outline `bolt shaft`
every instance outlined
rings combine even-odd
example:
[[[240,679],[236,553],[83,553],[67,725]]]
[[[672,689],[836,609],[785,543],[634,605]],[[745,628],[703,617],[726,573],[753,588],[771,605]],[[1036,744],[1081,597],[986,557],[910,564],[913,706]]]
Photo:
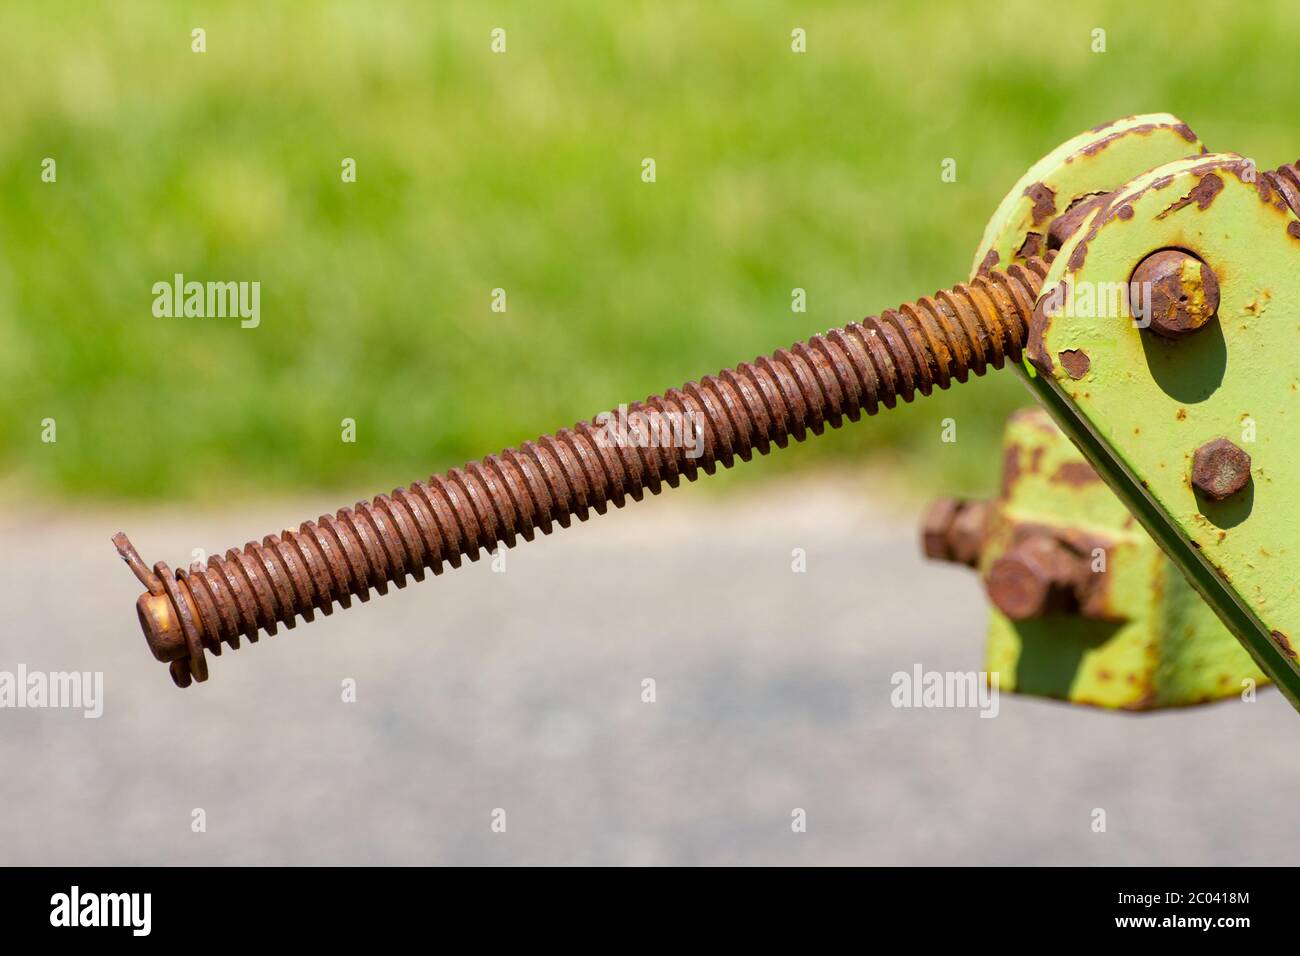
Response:
[[[597,512],[704,474],[813,433],[905,401],[1019,359],[1035,302],[1050,260],[1033,259],[1005,270],[991,269],[966,284],[830,332],[627,407],[626,420],[688,422],[698,441],[667,448],[661,441],[608,441],[602,416],[359,504],[207,560],[206,567],[174,572],[160,561],[151,574],[124,536],[116,539],[120,553],[149,590],[137,603],[141,624],[155,656],[170,663],[173,679],[182,686],[208,677],[204,650],[220,655],[223,643],[237,649],[241,641],[322,614],[395,585],[477,558],[500,542],[508,546]]]

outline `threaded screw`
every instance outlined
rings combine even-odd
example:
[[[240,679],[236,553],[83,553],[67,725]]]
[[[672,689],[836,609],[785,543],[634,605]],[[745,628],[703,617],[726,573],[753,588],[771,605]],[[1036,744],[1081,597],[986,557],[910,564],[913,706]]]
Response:
[[[477,558],[500,542],[511,548],[521,535],[525,540],[607,508],[715,470],[822,430],[916,397],[1020,358],[1034,305],[1051,259],[1033,259],[1005,270],[990,269],[971,282],[866,319],[627,407],[627,418],[687,421],[698,429],[697,458],[685,447],[665,447],[659,442],[610,442],[597,418],[345,509],[207,560],[206,568],[173,571],[162,561],[148,569],[124,534],[114,536],[120,554],[148,590],[137,601],[138,618],[154,656],[167,663],[178,686],[208,679],[205,650],[219,656],[222,649],[296,623],[370,597],[414,578]]]
[[[1264,178],[1270,186],[1280,194],[1295,215],[1300,216],[1300,159],[1295,163],[1282,165],[1277,170],[1263,173]]]

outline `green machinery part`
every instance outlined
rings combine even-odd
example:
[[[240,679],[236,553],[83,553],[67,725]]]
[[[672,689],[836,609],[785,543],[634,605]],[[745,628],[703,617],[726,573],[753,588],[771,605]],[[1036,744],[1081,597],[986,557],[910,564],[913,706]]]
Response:
[[[1240,155],[1210,153],[1178,118],[1162,114],[1134,117],[1091,130],[1067,142],[1032,167],[997,209],[975,258],[976,269],[1058,248],[1035,312],[1022,372],[1032,393],[1260,667],[1300,710],[1300,671],[1293,639],[1300,637],[1300,499],[1300,350],[1300,219],[1263,173]],[[1154,334],[1133,277],[1140,263],[1160,250],[1183,250],[1205,263],[1217,277],[1220,294],[1216,317],[1201,329],[1176,341]],[[1216,440],[1233,442],[1249,452],[1249,480],[1241,490],[1219,501],[1203,495],[1191,478],[1196,450]]]
[[[927,553],[976,567],[992,598],[986,670],[998,674],[1000,690],[1106,708],[1140,711],[1197,704],[1243,695],[1249,698],[1267,679],[1241,646],[1042,408],[1029,408],[1014,414],[1005,428],[1001,489],[993,501],[939,501],[927,517]],[[1058,570],[1055,595],[1036,575]]]

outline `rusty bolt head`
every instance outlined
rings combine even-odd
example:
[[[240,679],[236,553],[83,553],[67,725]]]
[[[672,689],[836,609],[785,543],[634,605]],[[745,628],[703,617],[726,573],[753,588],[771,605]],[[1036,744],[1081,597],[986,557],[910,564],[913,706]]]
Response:
[[[978,564],[985,537],[990,505],[986,501],[943,498],[932,503],[922,519],[922,545],[925,556],[931,560],[948,561],[973,567]]]
[[[1216,314],[1220,300],[1219,283],[1212,269],[1198,258],[1182,250],[1166,249],[1147,256],[1134,271],[1131,281],[1139,286],[1140,294],[1144,299],[1148,288],[1147,310],[1151,331],[1167,339],[1178,339],[1205,327]]]
[[[987,535],[987,529],[992,507],[990,502],[982,500],[971,500],[965,502],[954,519],[949,529],[948,540],[952,561],[974,568],[978,565]]]
[[[1192,484],[1196,491],[1212,501],[1221,501],[1242,490],[1250,480],[1251,468],[1251,458],[1247,453],[1227,439],[1220,438],[1204,444],[1195,451],[1193,459]]]
[[[944,561],[952,560],[948,540],[949,530],[961,506],[960,500],[953,498],[941,498],[936,500],[929,506],[922,519],[922,546],[925,557],[931,560]]]
[[[993,604],[1012,620],[1020,620],[1039,617],[1051,612],[1068,610],[1077,606],[1077,592],[1081,581],[1088,572],[1086,561],[1049,534],[1035,534],[1022,539],[991,565],[986,580],[986,589]]]

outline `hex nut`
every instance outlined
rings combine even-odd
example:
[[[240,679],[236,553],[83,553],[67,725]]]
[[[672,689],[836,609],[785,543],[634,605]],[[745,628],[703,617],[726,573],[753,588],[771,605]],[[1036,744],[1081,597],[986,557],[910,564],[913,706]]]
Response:
[[[922,550],[927,559],[956,563],[972,567],[978,565],[986,534],[986,530],[991,507],[988,501],[951,498],[941,498],[931,503],[922,520]]]
[[[1251,458],[1247,453],[1227,439],[1218,438],[1201,446],[1194,452],[1191,482],[1197,492],[1211,501],[1222,501],[1241,491],[1249,483],[1251,475]]]

